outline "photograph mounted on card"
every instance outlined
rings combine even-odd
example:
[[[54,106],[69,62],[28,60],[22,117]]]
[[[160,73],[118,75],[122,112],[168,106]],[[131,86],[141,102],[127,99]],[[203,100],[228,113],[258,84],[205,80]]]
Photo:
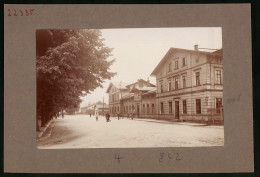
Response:
[[[252,172],[254,168],[252,95],[252,70],[250,4],[246,4],[140,5],[58,5],[6,4],[4,11],[4,95],[4,171],[26,173],[197,173]]]

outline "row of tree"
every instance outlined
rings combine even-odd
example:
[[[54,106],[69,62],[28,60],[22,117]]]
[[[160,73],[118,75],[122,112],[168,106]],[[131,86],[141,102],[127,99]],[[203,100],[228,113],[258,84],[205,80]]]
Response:
[[[103,42],[102,34],[100,30],[85,29],[83,30],[36,30],[36,54],[37,60],[36,64],[37,72],[37,118],[41,120],[41,126],[45,126],[46,123],[55,116],[64,111],[64,110],[68,112],[78,109],[81,101],[80,97],[84,96],[98,87],[102,87],[102,83],[107,79],[110,79],[116,74],[109,71],[111,66],[116,59],[109,60],[112,49],[106,46]],[[39,128],[37,122],[37,131]]]

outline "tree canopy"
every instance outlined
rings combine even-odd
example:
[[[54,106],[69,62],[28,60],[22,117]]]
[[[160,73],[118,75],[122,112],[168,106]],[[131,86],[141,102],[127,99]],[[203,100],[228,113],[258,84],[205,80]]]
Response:
[[[110,79],[116,74],[109,71],[111,66],[116,59],[108,60],[111,55],[112,49],[104,45],[102,35],[100,30],[84,29],[82,30],[36,30],[36,54],[37,60],[36,64],[37,72],[37,111],[44,112],[50,114],[49,116],[53,115],[63,110],[69,110],[79,108],[80,101],[80,96],[83,96],[89,93],[98,87],[102,87],[102,84],[106,79]]]

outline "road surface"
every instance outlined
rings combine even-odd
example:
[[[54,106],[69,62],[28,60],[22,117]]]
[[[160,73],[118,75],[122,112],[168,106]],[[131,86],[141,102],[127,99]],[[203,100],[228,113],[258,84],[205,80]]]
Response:
[[[37,139],[37,146],[41,149],[53,149],[76,148],[124,148],[147,147],[190,147],[213,146],[224,146],[224,126],[208,126],[201,124],[193,123],[173,122],[145,119],[135,119],[133,120],[125,118],[118,120],[115,118],[111,118],[111,122],[106,122],[105,117],[99,117],[98,122],[93,115],[90,119],[89,115],[67,115],[63,118],[54,119],[47,130],[43,134],[40,138]]]

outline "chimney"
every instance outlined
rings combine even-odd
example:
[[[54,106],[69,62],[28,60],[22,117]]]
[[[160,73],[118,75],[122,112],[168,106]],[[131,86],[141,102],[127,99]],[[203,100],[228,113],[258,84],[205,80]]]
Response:
[[[194,45],[194,50],[197,51],[198,51],[198,45],[196,45],[198,44]]]

